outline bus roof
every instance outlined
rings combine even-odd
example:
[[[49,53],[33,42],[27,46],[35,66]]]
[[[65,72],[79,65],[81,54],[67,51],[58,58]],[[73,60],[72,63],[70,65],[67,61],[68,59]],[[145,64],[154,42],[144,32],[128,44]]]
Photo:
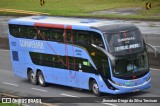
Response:
[[[127,24],[127,23],[120,21],[111,20],[101,19],[97,20],[99,19],[95,19],[79,18],[64,17],[60,17],[46,16],[27,16],[29,17],[25,17],[13,19],[9,21],[9,24],[17,22],[22,22],[23,24],[23,22],[27,23],[25,22],[32,23],[39,23],[54,24],[68,25],[72,25],[85,26],[98,28],[99,27],[111,25],[118,24]]]

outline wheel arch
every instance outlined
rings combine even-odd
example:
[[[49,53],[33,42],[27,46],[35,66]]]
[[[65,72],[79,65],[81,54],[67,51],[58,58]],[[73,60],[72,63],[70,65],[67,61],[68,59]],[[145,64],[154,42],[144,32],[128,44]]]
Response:
[[[29,67],[27,69],[27,78],[29,77],[29,73],[32,69],[33,72],[33,69]]]
[[[41,72],[43,74],[45,81],[47,77],[45,74],[41,69],[37,69],[36,72],[37,77],[38,76],[38,72]]]
[[[38,72],[42,72],[43,74],[42,70],[38,69],[36,71],[36,75],[38,75]]]
[[[92,81],[94,81],[95,80],[96,82],[95,78],[91,77],[90,76],[88,83],[88,87],[91,92],[91,85]]]

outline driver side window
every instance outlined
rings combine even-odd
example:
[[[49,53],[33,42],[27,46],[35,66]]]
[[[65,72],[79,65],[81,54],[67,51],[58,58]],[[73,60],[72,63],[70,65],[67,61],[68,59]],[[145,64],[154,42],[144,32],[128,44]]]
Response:
[[[97,33],[93,33],[92,36],[92,44],[94,44],[100,47],[104,48],[104,45],[101,35]]]

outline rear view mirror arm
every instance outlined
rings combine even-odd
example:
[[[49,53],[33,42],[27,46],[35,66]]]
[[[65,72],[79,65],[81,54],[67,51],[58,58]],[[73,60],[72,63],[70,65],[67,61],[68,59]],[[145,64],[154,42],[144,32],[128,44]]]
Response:
[[[152,45],[148,43],[144,43],[153,50],[155,54],[155,59],[157,57],[158,53],[157,47],[156,49],[153,45]]]
[[[92,44],[91,45],[101,51],[106,55],[108,56],[106,57],[109,57],[113,66],[115,66],[115,57],[104,49],[96,45]]]

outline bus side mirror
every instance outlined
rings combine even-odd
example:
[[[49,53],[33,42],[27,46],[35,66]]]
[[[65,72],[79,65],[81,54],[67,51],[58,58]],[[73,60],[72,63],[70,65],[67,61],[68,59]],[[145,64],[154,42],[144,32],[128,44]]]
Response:
[[[157,57],[158,53],[157,47],[156,49],[153,45],[152,45],[148,43],[144,43],[153,50],[155,54],[155,59]]]
[[[109,57],[110,61],[111,59],[112,66],[115,66],[115,57],[104,49],[103,48],[93,44],[91,44],[91,45],[101,51],[108,57]]]

